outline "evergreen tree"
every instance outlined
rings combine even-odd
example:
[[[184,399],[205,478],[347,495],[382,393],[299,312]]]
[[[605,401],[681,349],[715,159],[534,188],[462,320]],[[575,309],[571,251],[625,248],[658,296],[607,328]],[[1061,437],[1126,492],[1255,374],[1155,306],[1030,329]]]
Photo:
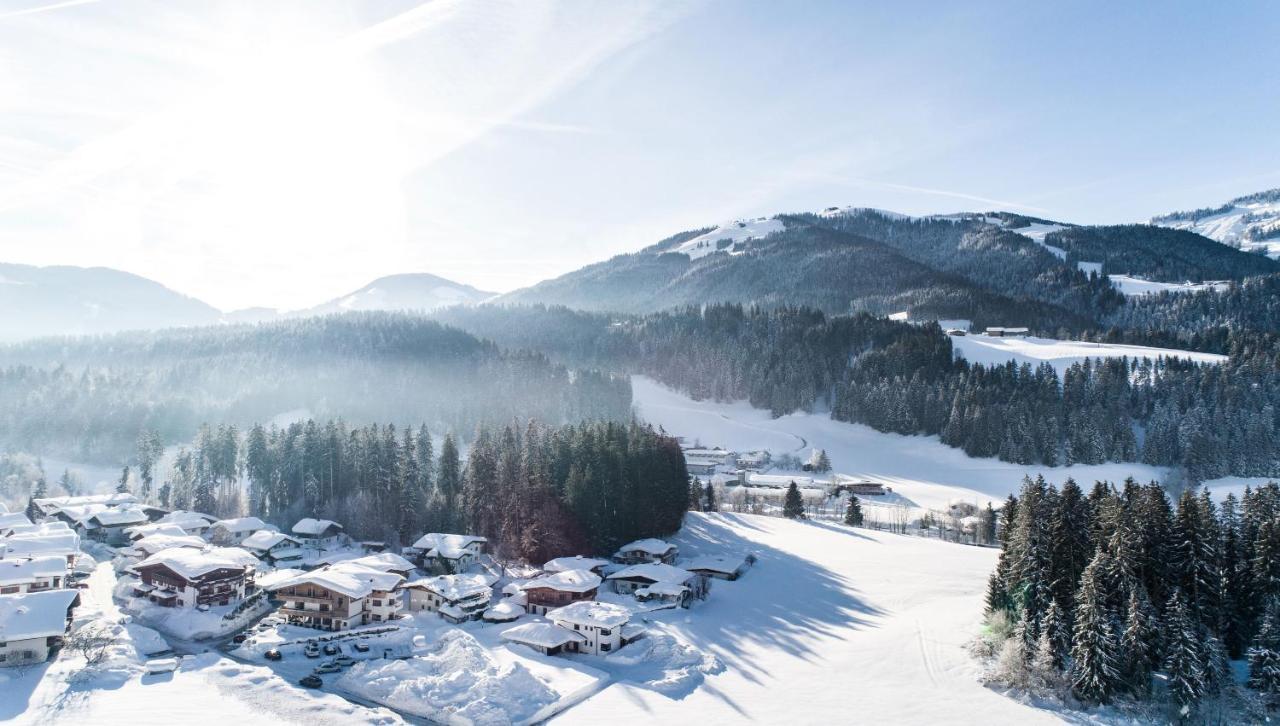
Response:
[[[1248,651],[1249,674],[1248,683],[1249,687],[1262,693],[1273,703],[1280,695],[1280,600],[1273,598],[1269,603],[1257,635]]]
[[[117,493],[130,493],[130,467],[124,466],[116,488]]]
[[[1165,654],[1164,669],[1166,673],[1169,694],[1184,716],[1189,714],[1206,694],[1206,666],[1199,627],[1195,620],[1195,615],[1181,591],[1176,590],[1166,610],[1162,640],[1164,644]]]
[[[39,522],[43,517],[42,512],[35,500],[48,497],[47,482],[42,472],[33,488],[25,511],[27,519],[32,522]]]
[[[788,518],[795,519],[805,519],[806,515],[802,496],[795,482],[791,481],[786,492],[784,500],[783,515]]]
[[[844,524],[852,526],[861,526],[864,521],[863,514],[858,497],[854,494],[850,492],[849,499],[844,517]]]
[[[449,532],[457,532],[463,528],[464,524],[461,516],[460,497],[462,489],[462,479],[458,448],[452,433],[445,435],[442,445],[438,467],[438,486],[443,501],[445,530]]]
[[[709,477],[705,489],[705,511],[710,512],[718,512],[718,504],[712,480]]]
[[[1119,639],[1114,629],[1112,613],[1107,610],[1107,595],[1101,582],[1109,565],[1106,553],[1101,548],[1084,571],[1076,598],[1076,612],[1072,651],[1072,688],[1077,697],[1088,703],[1107,703],[1123,684],[1123,676],[1120,670]]]
[[[1150,689],[1151,674],[1158,661],[1158,642],[1159,632],[1154,611],[1148,601],[1142,586],[1138,584],[1130,588],[1124,628],[1121,640],[1121,651],[1124,655],[1124,676],[1130,690],[1139,695],[1146,695]]]

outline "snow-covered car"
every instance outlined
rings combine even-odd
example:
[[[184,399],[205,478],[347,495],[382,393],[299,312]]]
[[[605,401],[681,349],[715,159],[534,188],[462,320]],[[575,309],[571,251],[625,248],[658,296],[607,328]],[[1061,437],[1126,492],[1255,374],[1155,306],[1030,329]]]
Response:
[[[264,657],[268,660],[275,661],[279,661],[283,659],[283,654],[277,649],[273,648],[268,650],[264,653]]]
[[[333,656],[341,652],[341,650],[339,646],[332,644],[327,644],[323,647],[323,651],[325,655]]]
[[[314,674],[310,674],[305,676],[299,680],[299,684],[308,688],[319,688],[324,684],[321,678]]]
[[[356,652],[361,653],[366,653],[370,651],[370,646],[366,643],[357,642],[353,644],[353,648]]]
[[[322,663],[312,671],[316,674],[340,672],[342,666],[333,661],[327,661]]]
[[[341,655],[337,657],[332,661],[342,667],[349,667],[355,663],[355,659],[349,656]]]
[[[304,655],[308,658],[318,658],[320,655],[320,651],[317,645],[313,644],[308,644],[304,649]]]
[[[208,604],[201,603],[197,605],[195,609],[200,612],[208,612],[210,608]]]

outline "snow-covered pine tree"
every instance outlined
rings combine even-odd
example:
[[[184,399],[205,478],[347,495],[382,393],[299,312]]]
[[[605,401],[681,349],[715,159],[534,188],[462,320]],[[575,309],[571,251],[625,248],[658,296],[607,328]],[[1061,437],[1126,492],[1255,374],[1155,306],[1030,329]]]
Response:
[[[1166,609],[1162,639],[1165,653],[1164,667],[1170,696],[1184,715],[1193,711],[1206,692],[1205,658],[1201,640],[1201,632],[1193,611],[1183,593],[1176,589]]]
[[[1093,548],[1089,521],[1090,515],[1089,506],[1081,489],[1073,479],[1068,478],[1064,484],[1058,499],[1050,528],[1052,555],[1052,576],[1054,583],[1054,596],[1069,612],[1073,607],[1075,591],[1078,586],[1080,577],[1092,556]]]
[[[784,500],[783,515],[788,518],[795,519],[802,519],[806,517],[803,499],[795,482],[791,481],[786,492]]]
[[[689,511],[703,511],[704,488],[699,479],[695,476],[690,476],[688,492],[688,507]]]
[[[712,480],[709,478],[705,487],[705,511],[710,512],[718,512],[718,504]]]
[[[1256,637],[1248,651],[1249,675],[1248,686],[1260,692],[1273,701],[1280,697],[1280,600],[1272,599],[1267,608]]]
[[[128,466],[123,467],[121,475],[116,488],[116,492],[122,494],[130,492],[130,467]]]
[[[1140,583],[1130,589],[1126,612],[1125,624],[1121,639],[1121,651],[1124,657],[1125,679],[1130,690],[1138,696],[1149,694],[1152,672],[1158,662],[1158,645],[1159,631],[1155,614],[1143,587]]]
[[[862,511],[858,497],[854,494],[850,493],[844,517],[844,523],[851,526],[861,526],[864,520]]]
[[[1055,670],[1060,671],[1064,668],[1071,649],[1072,634],[1064,612],[1056,599],[1050,605],[1042,621],[1041,635],[1037,645],[1037,653],[1047,648],[1050,663]]]
[[[25,511],[27,519],[32,522],[38,522],[42,517],[42,513],[35,500],[44,498],[48,496],[48,489],[46,480],[42,472],[38,478],[32,489],[28,503]]]
[[[1076,595],[1076,608],[1072,652],[1071,680],[1073,691],[1078,698],[1089,703],[1107,703],[1123,684],[1123,677],[1120,670],[1119,639],[1113,625],[1114,616],[1107,608],[1107,597],[1102,581],[1109,565],[1105,551],[1100,548],[1082,575],[1080,588]]]

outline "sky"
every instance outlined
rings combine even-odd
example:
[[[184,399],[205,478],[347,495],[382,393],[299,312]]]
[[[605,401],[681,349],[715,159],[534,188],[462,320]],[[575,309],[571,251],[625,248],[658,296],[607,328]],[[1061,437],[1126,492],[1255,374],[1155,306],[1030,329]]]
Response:
[[[342,295],[388,273],[428,272],[487,290],[505,292],[650,244],[677,232],[741,218],[856,204],[915,214],[1001,209],[1079,223],[1139,222],[1161,212],[1206,206],[1280,184],[1280,5],[1273,3],[890,3],[705,0],[642,2],[394,0],[362,1],[0,0],[0,262],[114,267],[145,276],[226,310],[257,306],[297,309]]]

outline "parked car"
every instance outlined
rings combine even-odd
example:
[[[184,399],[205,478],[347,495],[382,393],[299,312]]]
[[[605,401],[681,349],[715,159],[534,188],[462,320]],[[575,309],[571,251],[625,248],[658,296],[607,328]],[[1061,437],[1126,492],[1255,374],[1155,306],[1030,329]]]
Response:
[[[320,655],[320,651],[318,647],[314,644],[308,644],[304,649],[304,655],[308,658],[318,658]]]
[[[268,660],[275,661],[279,661],[283,659],[282,653],[277,649],[268,649],[264,654],[264,658]]]
[[[299,684],[308,688],[320,688],[323,684],[322,678],[314,674],[310,674],[305,676],[299,680]]]
[[[200,612],[208,612],[210,608],[208,604],[201,603],[196,606],[196,610]]]
[[[369,652],[370,646],[366,643],[358,642],[353,645],[354,650],[359,653],[365,653]]]
[[[239,644],[244,643],[247,638],[247,635],[243,633],[240,633],[235,635],[232,639],[233,643]]]
[[[341,655],[336,658],[332,661],[342,667],[349,667],[355,663],[355,659],[349,656]]]
[[[341,652],[339,646],[331,644],[327,644],[323,647],[323,651],[325,655],[333,656]]]
[[[341,671],[342,666],[333,661],[326,661],[317,666],[312,672],[318,674],[325,673],[333,673]]]

